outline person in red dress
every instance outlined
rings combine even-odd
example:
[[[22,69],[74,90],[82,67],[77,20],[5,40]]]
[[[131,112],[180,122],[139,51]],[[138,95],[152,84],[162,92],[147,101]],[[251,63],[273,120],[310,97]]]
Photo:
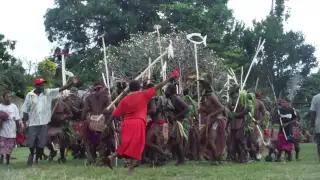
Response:
[[[110,117],[107,122],[110,126],[110,121],[111,123],[114,118],[118,118],[124,114],[123,122],[121,128],[121,143],[115,153],[109,156],[106,160],[107,165],[112,169],[112,165],[111,164],[112,160],[119,156],[129,158],[130,160],[129,175],[133,175],[133,171],[135,166],[139,160],[141,160],[142,155],[145,145],[145,141],[147,108],[149,100],[156,95],[156,90],[162,88],[166,84],[175,79],[179,77],[179,71],[176,70],[172,72],[172,76],[166,80],[158,84],[154,87],[141,91],[141,83],[136,80],[129,82],[129,94],[121,100],[119,104]]]

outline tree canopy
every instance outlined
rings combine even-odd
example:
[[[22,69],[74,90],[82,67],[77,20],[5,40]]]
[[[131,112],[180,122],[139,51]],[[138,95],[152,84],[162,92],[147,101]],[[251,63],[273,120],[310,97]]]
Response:
[[[6,39],[4,35],[0,33],[0,90],[1,92],[6,91],[12,91],[16,93],[17,95],[22,96],[24,92],[24,89],[26,85],[26,80],[23,75],[25,72],[25,70],[22,65],[22,62],[18,59],[11,55],[10,51],[14,51],[16,42]]]

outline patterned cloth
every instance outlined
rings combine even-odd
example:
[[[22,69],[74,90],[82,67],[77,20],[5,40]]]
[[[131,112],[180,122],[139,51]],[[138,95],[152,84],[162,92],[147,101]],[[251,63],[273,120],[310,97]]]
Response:
[[[28,93],[26,96],[24,103],[22,107],[22,111],[29,114],[29,119],[28,126],[35,126],[46,125],[51,121],[52,111],[52,100],[58,97],[59,95],[59,88],[55,88],[57,89],[45,89],[43,93],[42,92],[39,96],[33,92],[35,91],[34,90]]]
[[[5,155],[11,155],[13,149],[15,145],[15,138],[5,138],[0,136],[0,154]]]
[[[97,120],[99,116],[100,115],[91,115],[90,120],[91,120],[89,126],[90,129],[94,131],[101,132],[103,132],[106,128],[105,122],[105,118],[104,116],[99,120],[97,122]]]
[[[69,121],[69,125],[71,126],[73,131],[74,131],[77,136],[81,136],[81,127],[83,123],[83,121]]]

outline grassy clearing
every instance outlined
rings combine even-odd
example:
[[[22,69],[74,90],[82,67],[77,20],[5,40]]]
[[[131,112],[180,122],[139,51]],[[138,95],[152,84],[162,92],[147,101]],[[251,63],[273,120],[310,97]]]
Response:
[[[28,151],[26,148],[19,148],[14,150],[14,156],[18,158],[12,161],[12,165],[8,167],[4,165],[0,166],[0,178],[6,180],[63,180],[67,179],[78,180],[89,180],[102,179],[106,180],[113,179],[137,179],[142,180],[146,179],[151,180],[155,179],[164,180],[173,179],[194,180],[203,180],[208,179],[212,180],[216,179],[221,180],[290,180],[315,180],[320,178],[320,165],[316,153],[316,146],[313,144],[301,144],[301,161],[297,162],[297,161],[277,163],[269,163],[265,162],[242,164],[226,164],[220,167],[212,166],[206,161],[200,162],[190,162],[183,167],[176,167],[171,164],[157,168],[151,168],[147,166],[142,166],[136,169],[135,175],[132,177],[127,177],[127,169],[120,167],[113,170],[106,168],[88,166],[86,167],[83,160],[70,160],[64,165],[58,164],[56,161],[50,164],[43,160],[39,165],[32,167],[27,167],[26,162]]]

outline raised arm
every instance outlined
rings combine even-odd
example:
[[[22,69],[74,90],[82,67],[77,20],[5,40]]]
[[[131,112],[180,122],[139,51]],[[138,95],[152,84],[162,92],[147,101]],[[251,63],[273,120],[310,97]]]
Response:
[[[67,84],[59,88],[59,92],[61,92],[67,89],[68,89],[73,85],[78,83],[78,78],[76,77],[72,77],[71,80],[66,83]]]
[[[180,76],[180,72],[176,70],[175,69],[172,73],[171,77],[170,77],[164,81],[155,85],[155,89],[157,90],[162,88],[163,86],[172,81],[179,78]]]
[[[155,89],[157,90],[160,89],[167,84],[175,79],[175,77],[171,77],[167,79],[166,80],[155,85]]]

